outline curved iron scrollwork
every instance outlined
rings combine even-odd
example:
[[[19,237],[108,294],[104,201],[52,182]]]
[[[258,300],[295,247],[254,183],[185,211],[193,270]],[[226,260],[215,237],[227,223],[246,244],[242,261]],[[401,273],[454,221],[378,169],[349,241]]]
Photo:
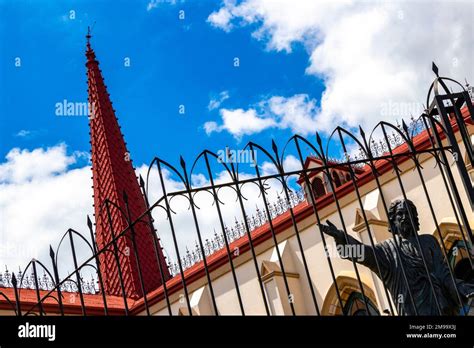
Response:
[[[300,190],[290,191],[290,201],[286,201],[278,193],[277,200],[268,204],[268,208],[273,219],[283,214],[306,200],[305,192],[301,188]],[[185,255],[181,257],[181,262],[183,269],[187,269],[202,261],[203,259],[202,253],[196,240],[194,247],[187,246]],[[213,238],[205,240],[204,246],[205,256],[207,257],[225,248],[224,234],[214,231]],[[239,220],[235,219],[233,224],[229,225],[225,225],[225,231],[227,239],[230,244],[246,235],[245,226],[243,220]],[[251,232],[265,224],[269,221],[261,208],[257,206],[254,213],[246,218],[249,227]],[[171,274],[175,276],[179,274],[179,266],[177,261],[171,260],[169,265]]]
[[[26,274],[20,269],[16,274],[16,279],[22,279],[21,284],[19,281],[16,287],[19,289],[36,289],[34,277],[34,273]],[[84,279],[81,275],[81,286],[84,294],[98,294],[100,290],[96,279],[92,274],[88,279]],[[44,272],[42,276],[37,276],[38,290],[55,290],[56,284],[54,280]],[[0,288],[12,288],[13,286],[12,278],[13,272],[10,272],[6,266],[5,272],[0,272]],[[70,279],[65,279],[61,285],[61,291],[74,293],[78,291],[77,283]]]
[[[453,156],[460,151],[453,139],[454,120],[459,128],[470,161],[474,158],[471,140],[466,138],[465,122],[474,122],[474,113],[466,90],[452,94],[444,84],[454,80],[438,77],[429,90],[427,101],[431,103],[419,118],[411,117],[409,124],[394,124],[382,121],[367,136],[361,127],[358,133],[338,126],[329,136],[325,147],[321,137],[317,132],[314,143],[298,135],[291,137],[280,152],[274,140],[269,150],[251,141],[243,149],[250,152],[254,173],[250,174],[227,153],[225,159],[206,149],[200,153],[189,170],[185,160],[181,156],[177,167],[155,156],[151,163],[145,180],[140,176],[140,185],[146,201],[147,210],[134,221],[128,221],[129,226],[122,231],[114,231],[111,240],[99,248],[96,243],[91,219],[87,220],[89,237],[69,228],[63,235],[55,252],[50,248],[51,273],[40,261],[32,260],[25,269],[14,273],[7,268],[0,275],[0,288],[14,288],[17,301],[15,311],[18,315],[39,311],[39,315],[45,315],[41,305],[47,298],[54,298],[62,311],[62,293],[79,293],[84,316],[86,314],[83,294],[98,295],[103,298],[105,315],[107,312],[107,298],[103,291],[99,255],[111,252],[118,258],[117,244],[124,238],[130,238],[134,224],[143,223],[143,217],[150,216],[150,231],[158,247],[163,247],[153,224],[152,214],[155,209],[166,214],[164,221],[169,225],[174,256],[168,255],[166,262],[172,277],[180,277],[189,312],[192,314],[184,271],[199,263],[203,263],[210,289],[212,304],[216,313],[218,312],[206,258],[220,251],[227,254],[233,277],[242,314],[244,309],[229,244],[246,236],[262,292],[262,299],[268,315],[270,313],[263,289],[253,245],[253,233],[262,226],[268,227],[276,244],[273,219],[287,213],[294,231],[315,306],[316,313],[320,313],[299,233],[294,210],[300,203],[312,208],[317,227],[322,228],[316,204],[318,199],[331,198],[335,203],[345,232],[346,226],[339,205],[337,191],[340,186],[353,187],[361,210],[365,215],[358,189],[360,175],[372,175],[380,191],[378,163],[389,164],[397,176],[401,191],[405,194],[397,160],[401,157],[412,160],[423,186],[426,199],[430,202],[429,193],[425,186],[418,157],[425,154],[433,156],[445,186],[447,196],[466,245],[472,245],[472,233],[459,191],[450,168],[448,154]],[[193,218],[192,232],[197,237],[193,245],[178,245],[174,219],[178,213],[173,207],[176,197],[183,197]],[[212,196],[212,205],[216,210],[216,224],[213,231],[206,231],[200,226],[197,212],[200,208],[197,194],[203,192]],[[58,256],[68,236],[74,262],[73,272],[60,272]],[[238,207],[233,221],[224,217],[221,209],[226,203],[221,194],[224,188],[230,189]],[[39,302],[32,308],[20,308],[19,298],[21,289],[35,290]],[[325,196],[316,196],[309,182],[314,175],[321,175],[325,186]],[[250,210],[243,203],[250,200],[243,191],[248,187],[258,188],[255,209]],[[285,170],[285,156],[297,153],[300,169]],[[77,262],[75,239],[86,246],[87,254],[83,263]],[[150,183],[159,182],[160,197],[149,205]],[[415,139],[423,132],[430,143],[421,150],[415,146]],[[203,185],[195,185],[193,179],[200,165],[204,165]],[[272,171],[262,172],[263,164],[257,161],[256,153],[262,154]],[[466,186],[466,164],[462,159],[457,165]],[[106,199],[100,209],[121,208]],[[326,257],[334,284],[337,283],[331,259]],[[171,177],[175,178],[176,186],[169,191],[165,181]],[[82,278],[87,266],[94,270],[89,280]],[[320,164],[314,167],[307,166],[307,158],[317,159]],[[170,315],[172,314],[165,281],[163,287]],[[467,104],[469,120],[458,111]],[[360,292],[364,294],[362,282],[354,265]],[[305,189],[289,182],[295,178],[305,185]],[[344,303],[336,285],[336,294],[340,307]],[[216,173],[225,173],[226,180],[216,180]],[[277,247],[278,261],[285,277],[284,267]],[[326,249],[326,240],[321,231],[317,232]],[[468,197],[472,198],[472,184],[470,189],[465,187]],[[390,299],[388,298],[389,312],[394,313]],[[127,301],[124,294],[125,313],[128,314]],[[99,214],[98,219],[109,217],[110,214]],[[302,147],[309,149],[309,154],[303,155]],[[442,141],[445,137],[450,141],[446,146]],[[441,85],[446,95],[438,93]],[[469,260],[472,266],[472,255],[468,254]],[[292,315],[296,311],[291,303]],[[39,268],[43,268],[42,274],[37,273]],[[129,208],[126,198],[124,207]],[[432,208],[433,220],[437,221]],[[384,201],[385,209],[389,205]]]

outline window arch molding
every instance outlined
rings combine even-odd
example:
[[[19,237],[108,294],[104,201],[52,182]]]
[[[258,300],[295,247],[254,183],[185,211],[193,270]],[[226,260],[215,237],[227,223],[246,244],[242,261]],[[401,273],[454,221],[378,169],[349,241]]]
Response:
[[[322,315],[343,315],[344,308],[341,307],[337,294],[336,286],[339,290],[344,307],[351,300],[350,297],[353,292],[360,293],[359,283],[358,283],[357,279],[349,276],[343,276],[341,275],[336,278],[336,284],[333,283],[326,294],[321,312]],[[376,310],[379,311],[375,294],[371,287],[364,282],[362,282],[363,289],[366,296]]]

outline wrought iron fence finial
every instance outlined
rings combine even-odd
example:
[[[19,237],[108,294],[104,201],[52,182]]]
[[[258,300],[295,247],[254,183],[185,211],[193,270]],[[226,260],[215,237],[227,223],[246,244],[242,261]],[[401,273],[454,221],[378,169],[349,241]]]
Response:
[[[89,229],[92,230],[92,222],[88,214],[87,217],[87,224]]]
[[[437,65],[436,65],[434,61],[432,63],[432,70],[435,74],[438,78],[439,76],[439,70]]]

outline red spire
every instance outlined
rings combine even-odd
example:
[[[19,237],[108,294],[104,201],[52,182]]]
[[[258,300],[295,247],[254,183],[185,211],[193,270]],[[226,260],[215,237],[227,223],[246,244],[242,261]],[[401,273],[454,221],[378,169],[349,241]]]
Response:
[[[112,240],[112,231],[115,236],[128,226],[126,215],[128,211],[124,200],[127,200],[132,221],[136,220],[140,215],[146,211],[146,204],[142,193],[113,108],[93,50],[90,45],[90,33],[88,33],[86,54],[87,60],[88,92],[91,109],[90,125],[95,216],[96,224],[96,239],[99,249]],[[135,238],[141,271],[146,293],[162,285],[152,234],[150,230],[150,219],[142,219],[145,223],[134,224]],[[139,275],[139,269],[130,233],[119,239],[118,244],[120,264],[125,292],[128,297],[137,298],[143,296]],[[122,296],[122,291],[119,275],[119,271],[113,253],[108,252],[100,254],[101,271],[104,282],[104,290],[107,294]],[[107,211],[103,203],[106,199],[118,205],[123,213],[110,204],[110,211],[113,228],[113,232],[108,221]],[[157,240],[159,256],[165,279],[169,279],[169,274],[161,249]]]

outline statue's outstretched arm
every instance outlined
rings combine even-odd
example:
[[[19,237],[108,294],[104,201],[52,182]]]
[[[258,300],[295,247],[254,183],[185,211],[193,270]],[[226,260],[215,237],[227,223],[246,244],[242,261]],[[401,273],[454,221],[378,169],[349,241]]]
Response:
[[[372,270],[376,272],[377,268],[375,257],[376,257],[374,251],[372,247],[364,244],[348,234],[346,234],[340,230],[333,224],[328,220],[326,220],[327,225],[321,224],[321,230],[326,234],[333,237],[338,245],[338,249],[339,255],[343,258],[347,259],[352,260],[366,266]],[[346,246],[352,246],[349,248]]]

